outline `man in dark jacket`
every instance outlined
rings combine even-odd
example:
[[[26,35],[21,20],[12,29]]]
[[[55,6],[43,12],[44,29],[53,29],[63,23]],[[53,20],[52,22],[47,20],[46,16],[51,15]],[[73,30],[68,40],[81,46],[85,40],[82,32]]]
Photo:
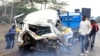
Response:
[[[6,43],[7,41],[6,49],[8,49],[13,48],[15,39],[16,30],[15,29],[15,25],[12,25],[12,26],[9,30],[5,35]]]
[[[91,42],[90,40],[91,46],[90,45],[91,49],[92,51],[93,49],[95,41],[96,33],[97,31],[98,33],[99,28],[95,20],[91,20],[91,23],[92,29],[89,35]]]

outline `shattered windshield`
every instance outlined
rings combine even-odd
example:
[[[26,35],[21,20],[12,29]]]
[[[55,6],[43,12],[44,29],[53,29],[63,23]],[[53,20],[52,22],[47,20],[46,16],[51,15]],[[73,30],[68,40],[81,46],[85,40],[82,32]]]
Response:
[[[29,25],[29,29],[34,32],[38,35],[40,36],[44,34],[51,33],[50,27],[48,26],[39,26],[33,25]]]

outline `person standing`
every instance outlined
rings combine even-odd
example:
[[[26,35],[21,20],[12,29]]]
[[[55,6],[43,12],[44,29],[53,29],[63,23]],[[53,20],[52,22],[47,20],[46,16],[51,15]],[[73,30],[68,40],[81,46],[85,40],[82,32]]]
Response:
[[[90,47],[92,52],[94,46],[95,40],[96,32],[98,32],[99,28],[95,20],[91,20],[91,23],[92,29],[89,35],[89,39],[91,40],[90,43]]]
[[[88,51],[87,46],[88,48],[87,44],[88,46],[88,41],[87,43],[88,39],[88,36],[91,30],[91,26],[90,22],[87,18],[86,16],[82,16],[82,19],[80,23],[79,31],[81,43],[81,56],[85,55],[85,51],[87,53]]]
[[[14,47],[15,35],[16,34],[15,25],[13,24],[11,28],[9,30],[5,35],[6,43],[7,43],[6,48],[7,49],[13,48]]]

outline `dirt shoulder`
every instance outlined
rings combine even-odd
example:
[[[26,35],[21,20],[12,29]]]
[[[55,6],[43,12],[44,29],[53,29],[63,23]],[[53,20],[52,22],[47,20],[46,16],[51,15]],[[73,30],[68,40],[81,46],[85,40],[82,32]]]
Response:
[[[7,32],[10,27],[11,26],[7,24],[5,25],[1,25],[0,23],[0,41],[4,41],[5,40],[4,36],[6,32]]]
[[[0,54],[1,56],[1,52],[4,51],[6,43],[5,42],[4,34],[7,32],[10,26],[10,25],[7,24],[5,25],[0,24]]]
[[[0,56],[3,56],[3,54],[6,50],[5,51],[5,46],[6,44],[4,36],[6,32],[7,32],[10,27],[11,26],[7,24],[5,25],[1,25],[0,23]]]

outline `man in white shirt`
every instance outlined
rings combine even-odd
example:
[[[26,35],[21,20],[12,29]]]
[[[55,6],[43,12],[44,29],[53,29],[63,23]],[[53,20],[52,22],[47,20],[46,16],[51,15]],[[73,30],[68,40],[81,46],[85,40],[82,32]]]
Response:
[[[91,25],[89,21],[86,16],[83,16],[82,19],[81,23],[80,21],[80,26],[79,30],[81,41],[81,55],[85,55],[84,54],[86,50],[86,54],[88,52],[87,48],[88,50],[88,34],[90,33],[91,29]]]

